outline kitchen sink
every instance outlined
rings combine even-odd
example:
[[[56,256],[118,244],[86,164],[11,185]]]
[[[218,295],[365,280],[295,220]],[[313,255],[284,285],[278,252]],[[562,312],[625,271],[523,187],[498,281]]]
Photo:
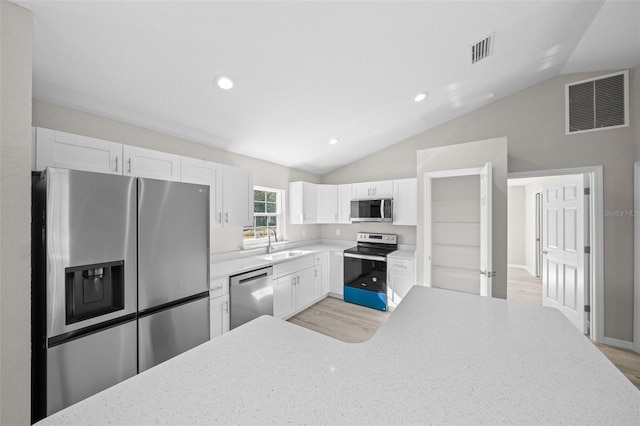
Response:
[[[260,259],[271,261],[282,260],[291,258],[307,254],[313,252],[308,250],[287,250],[289,251],[284,251],[270,254],[265,256],[259,256]]]

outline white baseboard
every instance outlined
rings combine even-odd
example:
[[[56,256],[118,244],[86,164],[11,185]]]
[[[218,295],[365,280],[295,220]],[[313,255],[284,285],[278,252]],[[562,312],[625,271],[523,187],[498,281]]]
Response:
[[[535,273],[531,270],[525,265],[515,264],[508,264],[508,267],[512,268],[516,268],[526,270],[531,276],[535,277]]]
[[[508,264],[508,267],[512,268],[516,268],[523,269],[527,270],[527,267],[525,265],[515,264]]]
[[[333,293],[335,292],[331,292],[327,295],[330,297],[331,297],[343,300],[343,294]]]
[[[605,336],[602,343],[607,345],[616,347],[633,351],[633,342],[612,338],[606,337]]]

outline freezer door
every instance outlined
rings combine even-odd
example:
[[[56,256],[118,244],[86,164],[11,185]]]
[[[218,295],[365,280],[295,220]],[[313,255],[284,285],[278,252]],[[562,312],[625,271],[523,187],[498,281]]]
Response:
[[[47,349],[47,416],[133,376],[136,374],[136,321],[133,320]]]
[[[209,340],[210,336],[209,301],[208,292],[202,298],[148,315],[138,318],[139,373],[144,371],[181,353]]]
[[[209,280],[209,186],[163,181],[144,178],[138,178],[138,281],[138,310],[143,310],[182,299],[208,290]]]
[[[45,173],[46,209],[46,227],[43,231],[46,243],[46,261],[47,337],[52,337],[121,317],[136,312],[137,265],[136,252],[136,187],[134,178],[128,177],[62,169],[48,168]],[[104,303],[100,315],[78,314],[79,304],[84,304],[87,309],[92,302]],[[118,265],[117,277],[108,275],[114,265]],[[73,292],[74,273],[77,292]],[[115,296],[109,292],[116,287]],[[117,299],[109,301],[109,297]]]

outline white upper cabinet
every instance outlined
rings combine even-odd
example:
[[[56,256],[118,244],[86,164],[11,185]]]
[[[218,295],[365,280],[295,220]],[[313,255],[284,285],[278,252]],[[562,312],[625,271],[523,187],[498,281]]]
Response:
[[[253,176],[250,170],[231,167],[208,161],[190,158],[182,156],[182,181],[192,183],[206,184],[210,186],[210,228],[217,228],[231,226],[238,226],[251,225],[253,221]]]
[[[337,223],[351,223],[351,216],[350,207],[352,196],[352,184],[342,184],[338,186],[338,218]]]
[[[181,156],[164,152],[126,145],[123,145],[123,175],[142,177],[164,180],[177,181],[181,181]]]
[[[41,171],[48,167],[54,167],[95,172],[121,175],[123,169],[122,144],[94,138],[77,135],[37,127],[36,131],[35,158],[35,170]]]
[[[289,198],[288,202],[289,210],[289,222],[292,224],[312,224],[317,223],[317,185],[309,182],[298,181],[289,183]]]
[[[181,180],[181,171],[180,156],[163,152],[146,149],[94,138],[41,128],[36,128],[35,157],[35,170],[43,170],[47,167],[54,167],[102,173],[135,176],[177,181]]]
[[[222,227],[222,166],[219,164],[203,160],[186,157],[181,157],[181,179],[183,182],[207,185],[210,187],[210,229],[213,229]],[[211,234],[210,247],[214,247],[213,234]]]
[[[337,223],[338,219],[338,189],[337,185],[319,184],[321,185],[317,185],[317,223],[324,224]]]
[[[393,181],[379,181],[375,182],[365,182],[352,184],[352,199],[365,199],[388,198],[392,198],[393,194]]]
[[[41,128],[35,128],[35,170],[43,170],[47,167],[55,167],[96,172],[202,184],[210,185],[210,228],[251,225],[253,221],[253,175],[252,171],[187,157],[108,141]]]
[[[393,225],[417,225],[417,178],[408,178],[408,179],[393,180]]]
[[[222,207],[223,211],[220,217],[223,222],[223,226],[248,226],[253,224],[253,174],[250,170],[227,166],[224,166],[223,170],[222,183],[223,188],[222,195]]]

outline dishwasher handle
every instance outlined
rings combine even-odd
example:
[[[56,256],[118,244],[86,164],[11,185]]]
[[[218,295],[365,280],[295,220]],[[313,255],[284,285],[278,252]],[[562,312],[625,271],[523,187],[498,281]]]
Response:
[[[266,272],[264,272],[264,273],[239,280],[237,284],[241,284],[259,279],[265,277],[267,277],[269,274]]]
[[[233,276],[230,277],[230,285],[240,285],[263,278],[269,276],[273,274],[273,267],[269,266],[271,267],[262,268]]]

